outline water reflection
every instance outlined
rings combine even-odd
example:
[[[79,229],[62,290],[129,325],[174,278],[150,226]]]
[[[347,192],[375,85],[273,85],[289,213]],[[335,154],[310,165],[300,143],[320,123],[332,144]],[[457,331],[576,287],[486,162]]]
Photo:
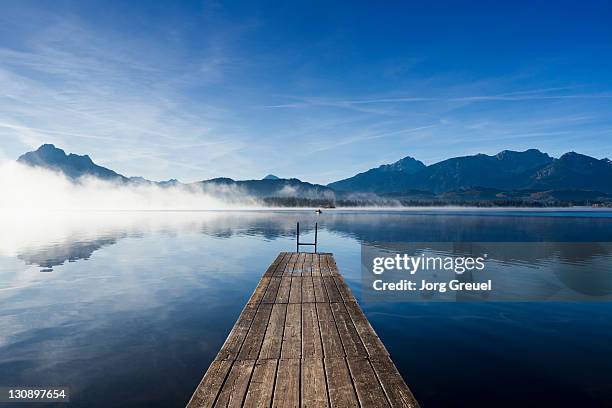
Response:
[[[374,244],[378,242],[419,242],[423,241],[444,242],[480,241],[487,242],[535,242],[540,241],[591,242],[612,240],[612,217],[602,217],[603,212],[588,213],[580,218],[576,213],[536,213],[518,214],[521,222],[512,222],[517,218],[515,213],[493,212],[452,213],[436,212],[372,212],[336,211],[314,216],[311,211],[253,211],[249,212],[107,212],[74,214],[54,213],[52,217],[2,220],[2,238],[0,242],[0,255],[16,256],[27,264],[47,269],[69,262],[89,259],[94,252],[102,247],[115,244],[121,239],[153,233],[172,235],[188,232],[196,232],[218,238],[231,238],[235,236],[251,236],[271,240],[281,237],[294,237],[296,221],[301,221],[304,234],[311,232],[315,221],[320,227],[343,237],[350,237],[361,243]],[[571,245],[559,245],[550,250],[558,253],[561,259],[573,263],[581,260],[590,250],[595,256],[600,248],[605,254],[608,249],[587,245],[588,250]],[[509,246],[503,258],[509,262],[536,262],[541,253],[530,255],[524,247],[518,257],[515,248]]]
[[[18,258],[24,261],[28,265],[36,265],[42,267],[41,272],[52,272],[55,266],[63,265],[66,261],[71,262],[75,262],[79,260],[86,260],[90,258],[93,252],[107,245],[112,245],[116,243],[118,238],[102,238],[84,242],[78,241],[52,244],[38,248],[28,248],[19,253]]]
[[[368,301],[421,301],[425,300],[452,301],[462,300],[499,301],[612,301],[612,242],[459,242],[430,242],[426,243],[379,243],[365,246],[362,255],[362,297]],[[419,285],[422,280],[448,288],[452,280],[478,285],[492,283],[491,288],[485,291],[396,291],[376,291],[373,286],[376,281],[391,283],[400,282],[408,279]],[[424,264],[415,275],[401,269],[390,269],[381,274],[371,273],[374,258],[393,258],[405,255],[418,258],[433,260],[428,269]],[[452,269],[441,268],[444,259],[482,259],[482,269],[463,268],[457,273]],[[441,263],[435,264],[436,258]]]
[[[320,250],[334,252],[340,267],[356,295],[360,295],[360,243],[404,242],[515,241],[612,241],[612,218],[589,214],[421,212],[355,212],[325,211],[320,217],[309,211],[246,212],[142,213],[58,213],[36,217],[4,217],[0,226],[0,385],[70,385],[73,394],[72,407],[182,407],[225,338],[265,268],[279,251],[293,249],[296,220],[309,240],[315,220],[320,226]],[[542,391],[551,391],[543,404],[595,406],[611,399],[609,367],[612,363],[612,330],[609,325],[612,309],[608,304],[496,304],[368,303],[363,308],[423,406],[452,406],[457,398],[472,406],[510,406],[524,400],[541,401]],[[589,253],[559,244],[543,255],[503,253],[498,260],[509,264],[551,262],[575,264],[609,254],[606,247],[592,247]],[[557,278],[567,286],[590,293],[603,284],[584,288],[561,268]],[[513,397],[515,389],[521,389],[520,401]]]

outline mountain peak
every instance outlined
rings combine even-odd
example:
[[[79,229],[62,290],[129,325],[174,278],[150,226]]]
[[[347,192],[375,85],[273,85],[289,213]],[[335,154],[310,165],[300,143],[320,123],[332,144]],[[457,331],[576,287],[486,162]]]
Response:
[[[265,176],[262,180],[279,180],[280,178],[272,174],[269,174]]]
[[[409,156],[407,156],[391,164],[385,164],[349,178],[328,184],[328,187],[342,191],[377,192],[386,189],[396,190],[398,184],[401,184],[401,179],[414,174],[426,168],[422,162]]]
[[[60,151],[65,154],[64,150],[61,149],[56,147],[54,144],[43,144],[35,151],[39,152],[48,151]]]
[[[608,193],[612,192],[612,188],[609,181],[612,179],[612,167],[608,161],[602,160],[572,151],[564,154],[549,165],[540,170],[533,178],[533,186],[536,188],[543,188],[561,190],[581,190],[600,191]]]
[[[18,162],[33,165],[40,165],[45,162],[50,161],[55,161],[60,160],[66,157],[65,151],[56,147],[52,144],[43,144],[36,150],[32,152],[28,152],[24,154],[18,158]]]
[[[574,151],[570,151],[562,155],[559,159],[562,160],[567,160],[586,159],[593,159],[592,157],[578,153]]]
[[[210,179],[206,180],[204,180],[200,183],[204,183],[229,184],[235,183],[235,180],[231,179],[233,178],[225,177],[218,177]]]
[[[37,150],[30,152],[24,154],[18,158],[17,162],[34,167],[40,167],[62,172],[62,173],[71,178],[77,178],[86,175],[107,179],[119,179],[127,182],[127,178],[111,170],[101,166],[96,165],[88,155],[79,155],[72,153],[67,155],[64,150],[58,148],[52,144],[43,144]]]
[[[379,169],[386,171],[400,171],[404,172],[413,173],[425,167],[425,165],[420,161],[410,156],[407,156],[391,164],[386,164],[379,166]]]
[[[569,166],[575,168],[583,168],[595,166],[606,166],[608,163],[590,156],[571,151],[564,154],[558,159],[558,162],[564,164],[562,165]]]
[[[495,155],[496,158],[502,160],[506,159],[510,159],[518,157],[531,157],[546,158],[550,159],[549,155],[540,151],[540,150],[531,148],[533,149],[529,149],[522,151],[504,150]]]

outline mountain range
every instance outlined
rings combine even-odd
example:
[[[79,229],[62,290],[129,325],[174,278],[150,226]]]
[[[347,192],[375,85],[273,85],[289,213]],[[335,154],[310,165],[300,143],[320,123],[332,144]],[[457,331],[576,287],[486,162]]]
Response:
[[[295,197],[307,199],[334,199],[337,194],[329,187],[304,182],[294,178],[284,179],[270,174],[260,180],[234,180],[230,178],[217,178],[186,184],[174,179],[157,182],[148,180],[142,177],[128,177],[94,163],[88,155],[77,155],[72,153],[68,154],[63,150],[51,144],[43,144],[35,151],[25,153],[17,159],[19,163],[35,167],[41,167],[60,172],[75,181],[84,176],[90,176],[124,184],[143,185],[148,184],[162,187],[179,186],[198,186],[210,191],[221,194],[228,190],[237,191],[257,198],[278,197],[284,198],[289,197]]]
[[[358,197],[405,198],[420,200],[509,200],[517,198],[531,200],[612,200],[612,162],[608,159],[599,159],[573,152],[566,153],[557,159],[535,149],[530,149],[522,152],[505,150],[495,155],[480,154],[451,158],[428,166],[412,157],[408,156],[394,163],[382,165],[351,177],[331,183],[326,186],[308,183],[294,178],[285,179],[270,174],[260,180],[235,180],[228,178],[218,178],[192,183],[207,188],[236,187],[248,194],[258,198],[281,197],[290,197],[310,199],[340,200]],[[164,187],[180,185],[188,185],[173,179],[167,181],[155,182],[139,177],[128,177],[96,164],[86,155],[68,154],[51,144],[44,144],[35,151],[26,153],[17,160],[27,165],[47,168],[64,173],[68,177],[75,180],[85,175],[130,184],[154,184]]]
[[[385,193],[397,193],[418,190],[440,193],[477,187],[490,188],[502,190],[575,190],[598,191],[612,194],[612,162],[608,159],[598,159],[573,152],[566,153],[557,159],[535,149],[531,149],[521,152],[505,150],[493,156],[482,154],[452,158],[427,166],[409,156],[391,165],[382,166],[343,180],[327,185],[338,191]],[[407,167],[402,163],[411,163]]]

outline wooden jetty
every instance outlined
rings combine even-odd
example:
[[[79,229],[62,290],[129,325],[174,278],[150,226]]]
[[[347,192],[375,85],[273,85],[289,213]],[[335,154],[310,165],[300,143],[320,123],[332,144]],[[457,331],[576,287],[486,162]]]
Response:
[[[338,270],[332,254],[324,253],[282,252],[264,274],[215,359],[211,364],[188,404],[188,408],[209,407],[418,407],[418,404],[390,358],[386,349],[374,331]]]

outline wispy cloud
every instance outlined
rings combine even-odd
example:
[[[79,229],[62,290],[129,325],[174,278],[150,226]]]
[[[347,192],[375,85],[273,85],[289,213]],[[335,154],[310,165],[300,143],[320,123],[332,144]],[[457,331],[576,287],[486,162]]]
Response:
[[[555,155],[571,149],[598,156],[612,156],[612,146],[600,143],[611,127],[612,94],[608,82],[575,76],[566,78],[535,69],[533,61],[508,67],[500,63],[486,71],[478,69],[478,60],[466,68],[449,67],[450,56],[427,54],[427,48],[354,49],[350,28],[333,26],[324,32],[293,32],[286,13],[230,13],[230,7],[206,4],[193,10],[181,2],[167,8],[173,12],[157,13],[134,6],[97,13],[67,1],[51,9],[42,4],[0,2],[0,159],[9,160],[43,143],[54,143],[71,152],[91,155],[94,160],[127,175],[139,175],[154,179],[178,178],[186,182],[220,176],[256,178],[271,172],[324,184],[408,155],[430,162],[470,152],[495,153],[500,150],[536,147]]]
[[[612,99],[612,93],[563,94],[548,94],[548,92],[565,89],[567,88],[551,88],[545,89],[528,90],[492,95],[441,96],[437,97],[411,96],[356,99],[349,99],[322,97],[290,97],[296,102],[291,102],[272,105],[267,105],[266,108],[290,109],[320,107],[327,107],[353,109],[361,110],[360,105],[381,104],[394,104],[411,103],[434,102],[458,102],[519,101],[557,100],[574,99]]]
[[[311,149],[307,150],[309,154],[330,150],[360,142],[386,138],[394,136],[403,136],[421,131],[423,130],[435,128],[437,124],[432,124],[413,128],[401,129],[387,132],[379,133],[364,132],[358,135],[322,143],[318,142],[311,144]]]
[[[225,65],[232,59],[217,48],[212,55],[186,60],[176,55],[170,55],[150,44],[139,44],[127,39],[100,36],[78,21],[58,19],[45,30],[33,31],[26,39],[26,45],[20,49],[0,48],[0,134],[6,142],[3,148],[19,153],[44,143],[52,142],[80,153],[89,153],[104,164],[113,164],[116,170],[130,174],[142,174],[152,178],[163,178],[174,165],[178,167],[176,177],[195,179],[216,175],[215,170],[198,163],[212,162],[243,149],[245,135],[228,120],[229,114],[221,105],[188,96],[185,90],[192,86],[204,89],[222,81]],[[150,162],[127,160],[149,156]],[[159,160],[159,166],[150,166],[154,160]]]

